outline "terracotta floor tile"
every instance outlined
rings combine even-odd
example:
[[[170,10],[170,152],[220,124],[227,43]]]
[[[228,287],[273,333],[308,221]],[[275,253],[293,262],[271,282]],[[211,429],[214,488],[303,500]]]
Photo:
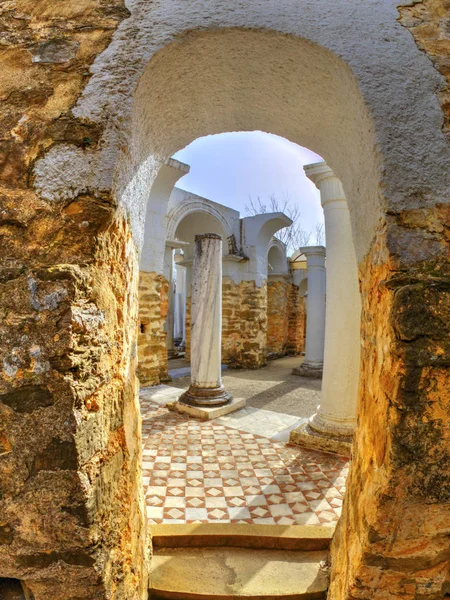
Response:
[[[211,422],[203,423],[147,402],[143,402],[143,480],[145,491],[147,518],[150,523],[199,523],[204,522],[280,524],[317,524],[332,525],[337,521],[341,512],[347,469],[347,464],[344,458],[288,445]]]

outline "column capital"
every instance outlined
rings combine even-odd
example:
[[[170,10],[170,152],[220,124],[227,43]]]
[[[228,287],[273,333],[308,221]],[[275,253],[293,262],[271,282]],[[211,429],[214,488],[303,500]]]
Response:
[[[346,199],[342,185],[340,181],[331,168],[325,163],[325,162],[321,162],[303,166],[307,177],[314,183],[321,193],[321,204],[324,209],[331,203],[338,203],[340,202],[346,205]]]
[[[299,249],[306,256],[307,262],[307,268],[310,273],[314,269],[325,269],[325,264],[326,248],[323,246],[306,246]]]
[[[304,246],[299,249],[301,253],[307,257],[312,255],[325,256],[326,254],[326,248],[323,246]]]

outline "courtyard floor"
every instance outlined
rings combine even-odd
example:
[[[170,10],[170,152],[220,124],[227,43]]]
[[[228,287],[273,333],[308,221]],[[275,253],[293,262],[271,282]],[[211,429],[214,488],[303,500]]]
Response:
[[[206,423],[169,410],[165,405],[178,397],[181,388],[188,388],[189,378],[176,378],[170,386],[141,389],[141,408],[143,420],[143,473],[147,514],[150,523],[188,523],[199,522],[319,525],[324,524],[335,525],[340,515],[348,467],[347,459],[335,455],[304,449],[286,444],[290,430],[312,414],[318,402],[311,408],[311,381],[290,375],[292,359],[281,359],[258,371],[225,371],[223,384],[237,397],[247,397],[247,407],[230,415]],[[284,386],[287,394],[294,393],[299,406],[296,411],[291,403],[290,415],[280,412],[282,404],[273,394],[275,387],[279,390]],[[227,379],[234,379],[234,388],[227,384]],[[258,396],[255,407],[254,395]]]

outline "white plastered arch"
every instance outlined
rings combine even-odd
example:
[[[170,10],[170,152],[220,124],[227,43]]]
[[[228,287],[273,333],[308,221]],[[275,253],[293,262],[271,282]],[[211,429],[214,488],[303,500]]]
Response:
[[[227,243],[227,239],[231,237],[233,232],[231,227],[227,220],[222,213],[208,202],[200,200],[195,200],[180,204],[179,204],[169,211],[167,223],[167,239],[171,240],[175,239],[176,230],[184,218],[193,213],[204,213],[209,215],[216,219],[220,224],[224,232],[226,238],[223,242],[225,246]]]
[[[268,257],[269,269],[268,274],[288,274],[289,271],[288,266],[288,261],[286,253],[286,245],[282,241],[275,237],[270,240],[269,244],[267,256]],[[271,261],[270,256],[275,256],[275,259]]]

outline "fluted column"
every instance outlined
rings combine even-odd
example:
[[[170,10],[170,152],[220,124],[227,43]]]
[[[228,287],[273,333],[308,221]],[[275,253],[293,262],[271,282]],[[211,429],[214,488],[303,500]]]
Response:
[[[322,246],[301,247],[300,252],[305,255],[307,260],[308,281],[307,312],[306,332],[305,355],[304,361],[300,366],[293,369],[293,374],[305,377],[319,378],[322,377],[324,354],[325,320],[325,306],[326,284],[325,259],[325,248]]]
[[[188,390],[180,398],[180,402],[196,406],[220,406],[231,402],[231,397],[222,386],[221,369],[222,302],[222,237],[216,234],[195,235],[192,281],[191,338],[191,384]]]
[[[322,206],[324,210],[327,257],[327,290],[324,362],[321,401],[316,414],[311,418],[310,425],[314,430],[327,435],[338,436],[351,436],[355,427],[360,357],[360,322],[361,306],[358,281],[358,270],[352,236],[349,211],[343,189],[340,181],[325,163],[305,166],[305,172],[320,190]]]

